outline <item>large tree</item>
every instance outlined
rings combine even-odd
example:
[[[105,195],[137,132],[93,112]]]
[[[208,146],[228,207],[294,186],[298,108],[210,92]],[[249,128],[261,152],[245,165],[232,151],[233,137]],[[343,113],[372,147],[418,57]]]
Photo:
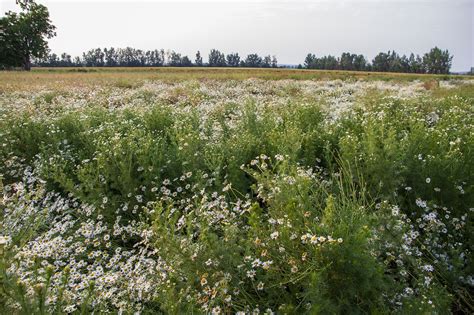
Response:
[[[354,70],[361,71],[366,70],[367,68],[367,61],[363,55],[361,54],[355,56],[353,61],[354,69]]]
[[[16,2],[20,5],[22,11],[19,14],[11,11],[5,13],[5,16],[0,19],[0,66],[9,67],[21,66],[26,70],[31,70],[31,58],[45,58],[48,52],[48,44],[47,40],[56,35],[55,31],[55,27],[51,22],[48,9],[44,6],[33,1]]]
[[[238,53],[230,53],[232,54],[228,54],[226,58],[227,62],[227,66],[232,67],[238,67],[240,64],[240,57]]]
[[[315,55],[310,53],[306,56],[304,63],[305,68],[310,69],[315,69],[316,67],[316,63],[317,59]]]
[[[435,47],[430,50],[431,51],[423,56],[423,64],[425,68],[426,72],[430,73],[439,74],[448,74],[450,70],[452,64],[452,60],[453,56],[449,54],[449,50],[442,50],[437,47]]]
[[[246,58],[244,62],[244,65],[247,67],[255,67],[253,68],[262,67],[263,65],[263,60],[258,54],[254,53],[255,54],[249,54]]]
[[[224,67],[226,66],[226,62],[225,55],[218,50],[216,49],[212,49],[209,54],[208,63],[210,67]]]
[[[357,56],[357,55],[346,52],[343,52],[341,56],[339,61],[340,67],[341,69],[346,70],[354,70],[354,60]]]
[[[390,70],[390,58],[391,54],[390,51],[387,53],[381,52],[373,58],[372,65],[374,71],[385,72],[391,71]]]
[[[181,54],[174,51],[171,51],[169,59],[169,66],[173,67],[177,67],[181,66]]]

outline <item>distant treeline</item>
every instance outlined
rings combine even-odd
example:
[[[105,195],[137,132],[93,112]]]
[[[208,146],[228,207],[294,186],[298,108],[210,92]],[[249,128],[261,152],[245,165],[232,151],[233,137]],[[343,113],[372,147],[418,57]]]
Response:
[[[273,68],[277,67],[277,60],[275,56],[260,56],[256,53],[247,55],[243,60],[238,53],[225,54],[216,49],[212,49],[208,56],[208,62],[204,64],[200,51],[197,51],[193,62],[188,56],[173,51],[157,50],[141,50],[128,47],[126,48],[96,48],[83,53],[81,57],[76,57],[72,58],[70,54],[64,53],[59,56],[53,53],[48,55],[44,58],[38,59],[34,61],[35,66],[56,67],[78,67],[82,66],[89,67],[159,67],[163,66],[180,67],[201,66],[218,67],[250,67]]]
[[[448,74],[451,67],[453,57],[449,54],[448,50],[441,50],[437,46],[422,56],[412,54],[408,57],[405,55],[401,56],[394,51],[382,52],[375,56],[371,63],[362,55],[358,55],[345,52],[338,58],[330,55],[318,58],[315,54],[308,54],[305,59],[304,64],[304,68],[311,69],[338,70],[367,71],[392,72],[417,73]]]
[[[225,54],[215,48],[210,51],[208,57],[208,62],[204,63],[199,50],[192,61],[188,56],[173,51],[157,50],[141,50],[128,47],[126,48],[96,48],[83,53],[81,57],[73,57],[65,52],[59,56],[53,53],[48,55],[44,58],[35,60],[33,65],[48,67],[160,67],[164,66],[181,67],[189,67],[193,66],[202,67],[239,67],[274,68],[278,67],[277,57],[268,55],[263,57],[256,54],[250,54],[243,58],[237,53]],[[368,71],[391,72],[417,73],[448,74],[451,67],[453,56],[449,54],[448,50],[442,50],[436,47],[422,56],[411,53],[408,57],[404,55],[400,56],[396,51],[380,52],[370,63],[364,55],[344,52],[339,58],[331,55],[319,57],[311,53],[307,55],[304,61],[304,65],[298,65],[297,68],[330,70]]]

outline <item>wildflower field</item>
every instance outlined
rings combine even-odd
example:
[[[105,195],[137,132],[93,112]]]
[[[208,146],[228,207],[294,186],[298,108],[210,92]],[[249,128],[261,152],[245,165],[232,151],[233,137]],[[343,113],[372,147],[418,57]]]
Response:
[[[474,81],[467,77],[279,70],[95,70],[67,69],[0,73],[0,183],[2,194],[0,206],[0,314],[98,313],[187,314],[464,314],[474,313],[473,217],[474,213]]]

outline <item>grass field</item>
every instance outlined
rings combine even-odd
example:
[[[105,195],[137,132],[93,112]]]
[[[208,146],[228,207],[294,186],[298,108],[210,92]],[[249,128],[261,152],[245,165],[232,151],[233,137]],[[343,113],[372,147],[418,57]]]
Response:
[[[16,71],[6,72],[0,72],[0,90],[19,90],[36,87],[53,86],[58,89],[72,85],[97,84],[118,84],[122,83],[139,84],[145,80],[160,80],[169,82],[185,80],[245,80],[251,78],[270,80],[280,80],[284,79],[301,80],[381,80],[410,81],[417,80],[424,81],[453,79],[458,80],[471,79],[471,76],[413,74],[345,71],[307,70],[288,69],[236,68],[188,68],[184,67],[176,68],[171,67],[155,68],[127,68],[35,68],[30,72],[20,72]]]
[[[473,248],[474,176],[474,80],[469,77],[275,69],[201,69],[193,68],[123,69],[63,69],[35,69],[30,72],[0,72],[0,174],[3,198],[0,207],[0,312],[32,314],[111,312],[154,314],[367,314],[466,314],[474,312],[473,298],[474,276]]]

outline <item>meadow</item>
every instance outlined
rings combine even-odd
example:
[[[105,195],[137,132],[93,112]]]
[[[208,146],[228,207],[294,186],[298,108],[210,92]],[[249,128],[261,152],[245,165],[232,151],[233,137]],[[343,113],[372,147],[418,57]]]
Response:
[[[473,214],[474,210],[474,78],[466,76],[430,75],[276,69],[119,68],[103,69],[62,68],[0,73],[0,185],[3,198],[0,202],[0,312],[16,314],[108,313],[185,314],[466,314],[474,312]]]

